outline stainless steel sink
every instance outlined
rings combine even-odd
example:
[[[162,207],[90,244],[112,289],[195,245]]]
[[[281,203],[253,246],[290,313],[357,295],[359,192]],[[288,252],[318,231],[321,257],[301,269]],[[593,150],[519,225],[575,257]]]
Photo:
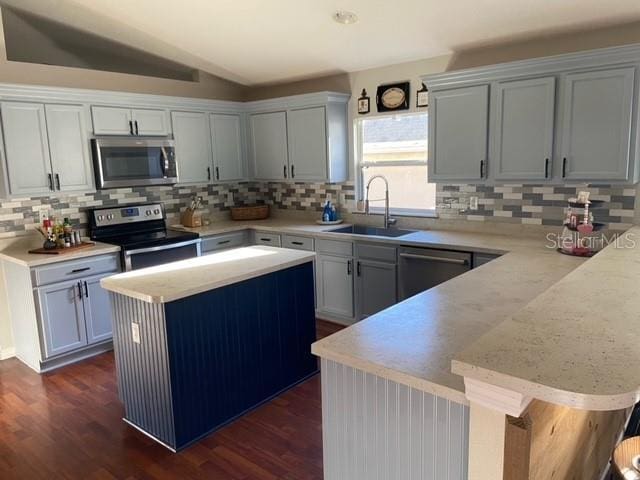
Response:
[[[394,237],[400,237],[414,232],[415,231],[392,228],[383,228],[361,225],[353,225],[331,230],[330,233],[335,233],[352,234],[373,236]]]

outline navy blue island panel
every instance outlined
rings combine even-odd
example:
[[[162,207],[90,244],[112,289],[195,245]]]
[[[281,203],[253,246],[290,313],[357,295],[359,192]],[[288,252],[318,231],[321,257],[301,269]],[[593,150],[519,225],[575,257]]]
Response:
[[[318,371],[317,361],[311,353],[311,345],[315,340],[314,282],[312,262],[300,265],[165,304],[151,304],[118,294],[112,294],[114,305],[114,340],[120,395],[125,407],[125,420],[173,450],[183,448]],[[132,332],[135,327],[139,331],[140,343],[135,342]]]

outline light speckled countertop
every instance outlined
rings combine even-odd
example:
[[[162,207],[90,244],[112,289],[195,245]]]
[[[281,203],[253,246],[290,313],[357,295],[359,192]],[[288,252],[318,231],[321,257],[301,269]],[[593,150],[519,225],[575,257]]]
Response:
[[[42,236],[34,234],[0,240],[0,259],[18,264],[29,268],[72,260],[76,260],[104,254],[115,253],[120,252],[120,247],[104,243],[96,242],[94,246],[71,251],[56,255],[50,254],[30,254],[27,250],[38,248],[42,246]]]
[[[627,232],[627,240],[619,242],[618,248],[613,244],[571,272],[516,313],[470,345],[455,354],[452,367],[454,373],[519,392],[526,396],[573,407],[591,410],[613,410],[631,406],[639,400],[640,380],[636,369],[640,362],[640,227],[634,227]]]
[[[311,252],[264,246],[252,246],[223,251],[204,256],[120,274],[101,280],[102,288],[150,303],[166,303],[239,282],[311,261],[315,258],[315,253]]]

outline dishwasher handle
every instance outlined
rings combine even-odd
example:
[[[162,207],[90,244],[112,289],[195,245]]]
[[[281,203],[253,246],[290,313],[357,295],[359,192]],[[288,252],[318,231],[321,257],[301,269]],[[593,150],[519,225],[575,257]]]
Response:
[[[408,253],[400,253],[399,255],[401,258],[412,259],[416,260],[429,261],[462,265],[469,265],[469,261],[466,259],[462,259],[443,257],[425,255],[421,255]]]

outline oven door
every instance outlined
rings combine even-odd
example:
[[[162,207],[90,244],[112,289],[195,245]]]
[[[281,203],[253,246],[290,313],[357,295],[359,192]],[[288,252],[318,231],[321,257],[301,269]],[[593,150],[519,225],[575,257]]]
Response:
[[[92,142],[97,188],[101,189],[137,186],[160,185],[169,185],[177,182],[177,173],[174,144],[172,140],[162,139],[101,138],[94,138]]]
[[[201,239],[189,240],[182,242],[159,246],[130,250],[125,250],[123,253],[125,271],[136,270],[200,256],[201,254]]]

